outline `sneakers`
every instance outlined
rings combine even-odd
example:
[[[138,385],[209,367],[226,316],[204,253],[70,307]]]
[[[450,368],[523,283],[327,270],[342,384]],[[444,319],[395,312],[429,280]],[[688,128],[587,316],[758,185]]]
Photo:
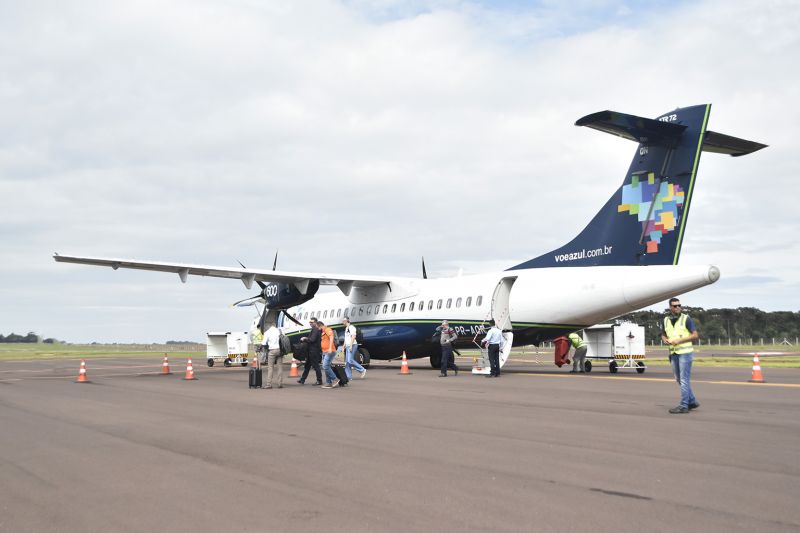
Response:
[[[367,371],[365,368],[361,373],[360,371],[360,379],[364,379],[366,375]]]
[[[304,385],[305,381],[303,379],[299,379],[297,382],[298,384],[303,385]]]
[[[447,377],[447,374],[441,374],[437,377]]]
[[[322,382],[319,381],[314,383],[313,382],[312,386],[318,386],[322,385]]]
[[[677,406],[677,407],[670,409],[669,408],[669,413],[674,414],[681,414],[688,413],[689,409],[685,407],[681,406]]]
[[[688,405],[688,409],[691,410],[693,410],[699,408],[700,405],[699,402],[693,402]]]
[[[340,385],[340,381],[339,379],[335,379],[330,386],[332,388],[338,387]]]
[[[273,388],[272,385],[267,385],[262,388],[264,389],[271,389]]]
[[[329,389],[333,388],[333,385],[329,384],[325,384],[320,387],[323,389]]]

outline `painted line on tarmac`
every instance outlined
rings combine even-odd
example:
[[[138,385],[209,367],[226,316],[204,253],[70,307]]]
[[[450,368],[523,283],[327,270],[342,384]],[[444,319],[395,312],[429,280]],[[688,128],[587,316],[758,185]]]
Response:
[[[530,373],[515,373],[513,373],[519,375],[570,378],[586,379],[627,380],[655,382],[675,382],[675,379],[667,378],[633,377],[633,376],[575,376],[567,374],[552,374]],[[742,382],[714,380],[691,380],[695,383],[735,385],[788,388],[800,388],[800,384],[774,383],[764,383]]]

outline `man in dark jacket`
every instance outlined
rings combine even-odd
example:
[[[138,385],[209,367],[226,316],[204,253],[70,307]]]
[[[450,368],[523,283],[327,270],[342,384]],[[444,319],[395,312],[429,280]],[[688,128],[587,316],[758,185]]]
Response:
[[[308,343],[308,353],[301,378],[298,381],[301,385],[304,384],[312,367],[313,367],[316,375],[316,382],[312,385],[321,385],[322,381],[320,365],[321,359],[321,333],[319,329],[315,318],[313,316],[310,321],[310,331],[307,337],[303,337],[301,341]]]

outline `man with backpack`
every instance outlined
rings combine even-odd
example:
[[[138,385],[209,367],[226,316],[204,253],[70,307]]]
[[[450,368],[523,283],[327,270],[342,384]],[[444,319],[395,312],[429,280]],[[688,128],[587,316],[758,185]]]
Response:
[[[267,384],[262,388],[267,389],[273,389],[273,371],[277,365],[277,388],[283,388],[283,370],[282,366],[283,360],[283,354],[281,350],[280,339],[282,335],[281,331],[277,328],[275,324],[271,325],[264,335],[263,342],[266,349],[266,355],[268,367],[267,374]]]
[[[358,349],[357,335],[357,331],[355,326],[351,324],[348,317],[344,317],[342,321],[344,326],[344,339],[345,361],[345,373],[348,379],[352,379],[352,368],[355,368],[360,374],[360,378],[364,379],[366,375],[366,369],[355,360],[355,355]]]
[[[336,333],[330,328],[325,326],[323,322],[318,320],[317,324],[321,332],[321,341],[320,341],[323,358],[322,366],[327,378],[327,382],[321,387],[325,389],[335,388],[339,385],[339,381],[336,376],[331,367],[332,361],[336,355],[336,343],[335,339]]]

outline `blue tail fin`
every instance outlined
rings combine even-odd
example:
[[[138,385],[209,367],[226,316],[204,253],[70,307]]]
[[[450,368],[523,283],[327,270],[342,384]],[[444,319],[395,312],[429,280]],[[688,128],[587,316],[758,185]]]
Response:
[[[567,244],[548,253],[515,266],[508,270],[531,268],[626,265],[654,265],[677,264],[689,212],[701,152],[704,150],[738,156],[760,149],[765,145],[706,131],[711,104],[678,109],[663,115],[655,120],[608,111],[592,114],[577,120],[576,125],[585,126],[638,142],[638,147],[623,183],[580,234]]]

